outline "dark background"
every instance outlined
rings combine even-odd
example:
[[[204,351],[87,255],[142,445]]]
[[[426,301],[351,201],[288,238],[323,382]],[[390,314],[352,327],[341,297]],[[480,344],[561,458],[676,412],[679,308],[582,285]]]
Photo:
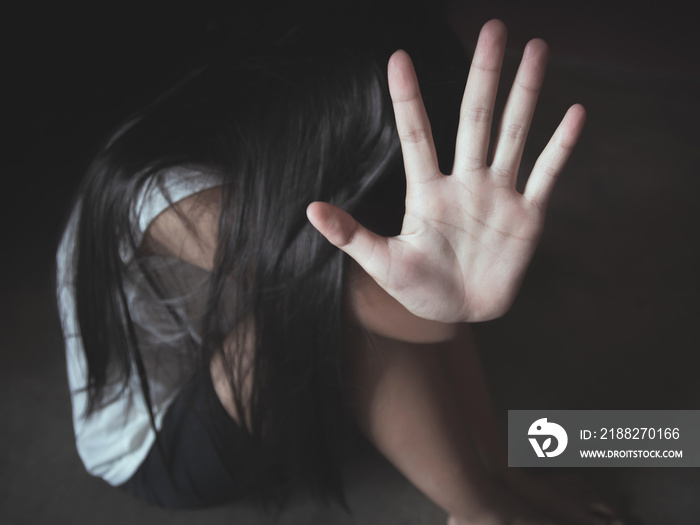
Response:
[[[578,101],[588,108],[585,133],[553,195],[543,239],[515,305],[505,318],[474,327],[501,421],[507,409],[700,409],[698,374],[698,223],[700,77],[694,16],[674,3],[592,4],[585,2],[511,2],[459,2],[450,8],[450,17],[469,51],[483,22],[495,16],[504,20],[511,31],[500,96],[503,103],[525,41],[540,36],[549,42],[553,56],[522,166],[527,171],[568,106]],[[267,523],[271,519],[246,506],[178,513],[149,508],[85,474],[74,448],[62,345],[53,294],[53,257],[74,190],[99,139],[123,117],[172,84],[209,54],[233,5],[215,2],[162,9],[116,5],[83,8],[31,5],[6,13],[4,34],[3,247],[0,298],[0,523],[101,523],[218,522]],[[380,458],[368,451],[364,460],[347,467],[354,519],[337,509],[320,509],[303,496],[279,519],[280,523],[442,523],[445,517]],[[575,473],[592,480],[618,507],[651,523],[692,524],[700,521],[698,469],[577,469]]]

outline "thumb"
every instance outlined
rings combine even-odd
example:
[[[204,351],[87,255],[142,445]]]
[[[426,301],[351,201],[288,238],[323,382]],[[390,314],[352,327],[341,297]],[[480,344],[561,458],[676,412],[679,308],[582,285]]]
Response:
[[[387,239],[372,232],[361,225],[349,214],[340,208],[324,202],[313,202],[307,208],[307,216],[312,225],[332,244],[342,250],[355,260],[369,274],[374,277],[385,277],[382,272],[385,272],[388,267],[388,252]]]

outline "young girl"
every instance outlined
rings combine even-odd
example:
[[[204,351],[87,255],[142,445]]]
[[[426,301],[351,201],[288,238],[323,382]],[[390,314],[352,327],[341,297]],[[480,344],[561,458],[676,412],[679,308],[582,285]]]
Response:
[[[511,305],[538,241],[549,195],[582,129],[585,114],[581,105],[571,107],[537,162],[522,194],[515,190],[515,178],[547,61],[547,45],[535,39],[527,46],[503,115],[490,164],[487,159],[493,110],[506,37],[504,24],[491,20],[481,32],[464,93],[455,143],[445,105],[455,115],[446,51],[422,15],[396,23],[357,9],[333,14],[281,15],[250,31],[222,56],[125,122],[97,154],[88,171],[58,252],[58,296],[65,338],[77,449],[89,472],[149,502],[168,507],[203,506],[249,496],[282,503],[291,483],[304,482],[323,499],[344,500],[338,461],[355,423],[403,474],[450,515],[450,523],[510,523],[515,516],[536,524],[547,515],[565,523],[605,523],[586,506],[508,472],[467,324],[500,317]],[[406,47],[421,67],[441,158],[450,160],[441,172],[430,125],[411,58]]]

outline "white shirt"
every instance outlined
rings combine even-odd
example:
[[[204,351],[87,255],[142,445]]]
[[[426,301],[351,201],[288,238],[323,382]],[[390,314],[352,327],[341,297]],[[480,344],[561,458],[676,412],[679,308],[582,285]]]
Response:
[[[59,311],[66,349],[67,366],[77,450],[88,472],[104,479],[112,485],[119,485],[129,480],[145,459],[155,440],[155,434],[151,426],[148,410],[135,370],[131,377],[130,388],[118,395],[121,384],[107,385],[104,398],[108,400],[117,395],[116,399],[100,408],[88,418],[84,417],[87,404],[87,364],[77,319],[74,279],[73,251],[78,221],[79,203],[73,211],[57,253],[57,290]],[[164,192],[151,180],[146,184],[131,208],[133,235],[138,246],[150,222],[170,205],[198,192],[221,184],[220,178],[210,172],[180,167],[163,172]],[[175,370],[168,370],[160,360],[157,369],[149,370],[149,383],[156,428],[160,429],[165,413],[177,394],[177,385],[181,384],[181,375]],[[143,312],[139,311],[140,293],[148,287],[139,286],[137,273],[126,291],[131,315],[137,325]],[[127,264],[134,259],[128,244],[122,243],[121,257]],[[153,329],[151,321],[141,323],[141,329],[147,332]]]

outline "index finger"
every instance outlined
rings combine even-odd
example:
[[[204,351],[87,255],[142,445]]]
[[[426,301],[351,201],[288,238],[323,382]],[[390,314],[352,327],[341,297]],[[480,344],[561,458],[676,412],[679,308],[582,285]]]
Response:
[[[388,66],[388,82],[394,110],[398,134],[401,144],[407,181],[407,185],[430,181],[440,174],[438,162],[429,121],[422,99],[416,75],[411,59],[405,51],[399,50],[391,56]]]

